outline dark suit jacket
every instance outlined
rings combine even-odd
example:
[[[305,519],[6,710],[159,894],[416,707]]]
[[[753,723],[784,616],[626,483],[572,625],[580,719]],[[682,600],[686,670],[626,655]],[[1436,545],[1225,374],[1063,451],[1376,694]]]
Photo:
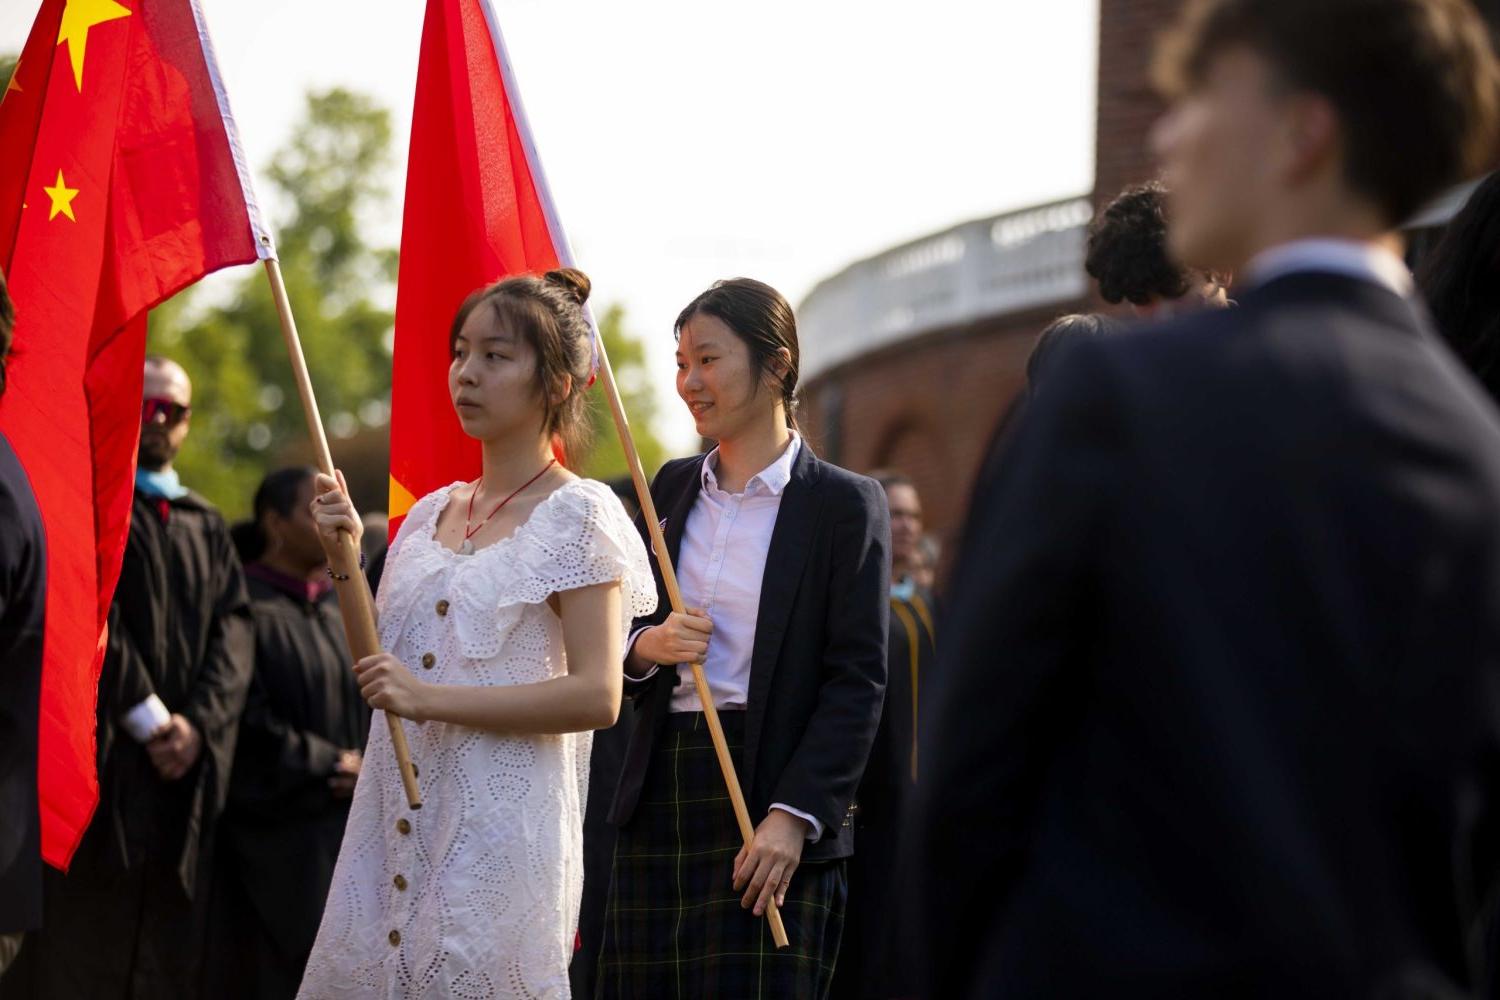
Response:
[[[38,734],[46,595],[46,549],[43,523],[29,481],[7,439],[0,434],[0,558],[0,935],[39,928],[42,923],[42,871],[38,793]]]
[[[1500,422],[1483,393],[1436,339],[1419,307],[1373,285],[1333,275],[1295,274],[1248,293],[1237,310],[1201,314],[1153,329],[1078,344],[1030,404],[993,481],[981,485],[955,581],[930,713],[923,722],[916,830],[924,866],[930,996],[1412,996],[1417,982],[1468,984],[1465,930],[1494,861],[1495,764],[1500,741]]]
[[[753,648],[744,751],[736,766],[753,823],[761,822],[773,802],[788,804],[821,820],[824,836],[804,849],[804,863],[847,857],[852,851],[852,806],[879,722],[885,684],[889,578],[889,518],[884,492],[876,482],[819,460],[804,441],[782,498],[767,558]],[[610,821],[624,827],[633,816],[654,744],[661,733],[678,673],[664,668],[642,683],[627,683],[627,693],[634,699],[639,720],[628,749]],[[652,492],[674,562],[680,550],[686,519],[699,493],[704,455],[666,463],[653,481]],[[654,616],[637,620],[636,627],[661,623],[671,609],[657,566],[659,608]]]

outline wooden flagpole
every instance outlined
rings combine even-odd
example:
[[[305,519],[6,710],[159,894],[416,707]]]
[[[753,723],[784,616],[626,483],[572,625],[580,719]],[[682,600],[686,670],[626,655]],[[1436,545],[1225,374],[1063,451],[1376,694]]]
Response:
[[[681,614],[685,610],[670,556],[658,522],[658,517],[598,327],[590,312],[589,318],[594,334],[603,385],[673,610]],[[512,66],[499,24],[489,0],[479,1],[491,33],[506,95],[509,100],[560,265],[576,267],[535,146],[519,88],[512,73]],[[691,670],[741,834],[747,847],[753,839],[754,831],[702,665],[694,663]],[[777,948],[787,948],[789,943],[778,908],[773,898],[765,913]]]
[[[349,648],[355,660],[380,652],[380,641],[376,627],[371,593],[361,570],[356,542],[350,533],[341,531],[333,547],[324,542],[335,584]],[[331,478],[336,474],[278,261],[271,257],[264,260],[298,390],[315,449],[319,469]],[[410,809],[420,809],[421,802],[416,773],[401,723],[396,715],[386,711],[392,745]]]
[[[595,326],[599,359],[599,372],[649,533],[673,612],[685,613],[685,606],[656,510],[600,334]],[[743,840],[748,847],[755,832],[702,664],[696,662],[690,665],[694,681]],[[767,906],[766,915],[777,949],[789,947],[789,940],[774,897]]]

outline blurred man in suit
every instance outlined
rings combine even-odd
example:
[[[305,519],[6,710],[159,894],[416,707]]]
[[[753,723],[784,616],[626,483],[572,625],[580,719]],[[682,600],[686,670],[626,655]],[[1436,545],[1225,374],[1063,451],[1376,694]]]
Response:
[[[980,485],[953,587],[930,716],[924,719],[916,821],[932,996],[1431,996],[1487,984],[1465,945],[1475,906],[1493,875],[1500,730],[1500,417],[1430,327],[1401,259],[1397,224],[1448,185],[1492,162],[1500,76],[1485,24],[1464,0],[1202,0],[1191,4],[1158,57],[1171,108],[1153,134],[1170,197],[1173,255],[1238,277],[1236,310],[1207,310],[1138,332],[1083,340],[1071,348],[1026,411],[993,475]]]

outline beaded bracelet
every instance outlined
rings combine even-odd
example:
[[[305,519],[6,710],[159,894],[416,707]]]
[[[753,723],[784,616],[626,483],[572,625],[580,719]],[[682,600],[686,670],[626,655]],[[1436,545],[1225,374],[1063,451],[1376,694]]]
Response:
[[[326,567],[325,572],[334,580],[338,582],[344,582],[352,579],[351,575],[336,573],[331,566]],[[364,570],[366,563],[366,557],[363,551],[360,552],[359,565],[360,570]]]

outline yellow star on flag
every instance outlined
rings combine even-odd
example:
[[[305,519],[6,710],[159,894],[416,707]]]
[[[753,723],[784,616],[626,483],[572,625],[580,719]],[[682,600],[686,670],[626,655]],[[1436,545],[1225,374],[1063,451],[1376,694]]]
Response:
[[[77,88],[81,94],[84,59],[89,30],[94,26],[112,20],[129,16],[133,11],[112,0],[68,0],[61,21],[58,44],[67,43]]]
[[[72,202],[79,192],[79,189],[72,189],[67,187],[61,170],[59,169],[55,186],[43,188],[51,200],[49,215],[49,221],[53,220],[57,215],[62,214],[72,221],[77,221],[72,208]]]
[[[4,95],[0,95],[0,100],[3,100],[3,96],[8,94],[12,91],[21,92],[22,89],[18,82],[20,60],[18,59],[7,84]]]

